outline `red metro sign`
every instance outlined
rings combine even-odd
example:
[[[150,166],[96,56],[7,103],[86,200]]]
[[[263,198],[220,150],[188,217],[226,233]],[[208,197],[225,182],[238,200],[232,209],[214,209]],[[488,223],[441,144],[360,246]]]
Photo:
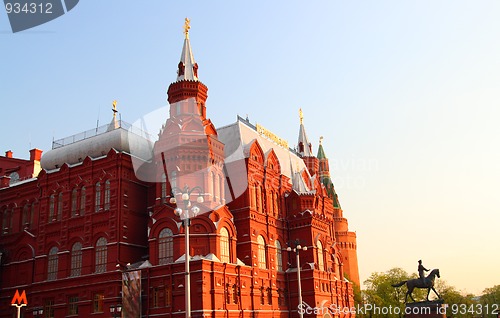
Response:
[[[25,290],[24,289],[20,295],[18,290],[16,290],[15,294],[11,302],[11,305],[16,307],[17,309],[17,317],[19,318],[20,316],[20,311],[23,306],[27,306],[27,304],[28,304]]]
[[[11,302],[11,305],[18,306],[23,307],[21,306],[25,306],[28,304],[25,290],[24,289],[20,295],[18,290],[16,290],[15,294]]]

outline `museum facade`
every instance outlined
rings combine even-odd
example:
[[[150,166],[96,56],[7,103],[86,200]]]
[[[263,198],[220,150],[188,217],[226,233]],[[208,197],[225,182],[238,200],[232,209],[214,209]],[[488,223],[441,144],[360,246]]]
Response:
[[[206,114],[214,109],[206,106],[208,88],[198,79],[198,65],[194,60],[187,28],[176,80],[167,89],[169,108],[156,140],[137,128],[116,119],[116,109],[108,125],[53,142],[53,148],[42,155],[42,150],[32,149],[29,160],[15,159],[11,151],[0,157],[0,209],[1,221],[0,246],[0,317],[12,317],[16,309],[11,303],[17,292],[25,291],[27,306],[20,308],[24,317],[185,317],[187,289],[190,296],[191,317],[298,317],[299,297],[307,306],[346,308],[354,306],[353,285],[359,285],[356,234],[349,229],[330,176],[328,159],[320,142],[315,155],[308,139],[301,114],[298,141],[295,148],[269,130],[240,117],[233,123],[216,129]],[[189,255],[190,285],[186,286],[186,249]],[[329,312],[330,316],[351,316]]]

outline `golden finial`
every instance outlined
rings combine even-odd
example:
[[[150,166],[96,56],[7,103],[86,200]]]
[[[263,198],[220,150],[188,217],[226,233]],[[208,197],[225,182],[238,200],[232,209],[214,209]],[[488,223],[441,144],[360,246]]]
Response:
[[[118,112],[117,109],[117,102],[115,99],[112,103],[113,111],[113,117],[116,118],[116,113]]]
[[[303,124],[303,113],[301,108],[299,108],[299,112],[300,124]]]
[[[190,20],[186,16],[185,20],[184,29],[185,38],[188,39],[189,39]]]
[[[320,136],[319,143],[321,145],[324,138],[323,136]]]

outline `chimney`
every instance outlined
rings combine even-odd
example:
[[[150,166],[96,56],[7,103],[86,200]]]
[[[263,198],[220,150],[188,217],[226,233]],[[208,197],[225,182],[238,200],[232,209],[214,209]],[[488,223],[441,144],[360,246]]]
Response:
[[[31,162],[36,161],[40,161],[42,154],[43,151],[39,149],[35,148],[30,150],[30,160]]]
[[[4,188],[9,187],[10,183],[10,177],[8,176],[0,176],[0,188]]]
[[[5,152],[5,157],[10,158],[14,157],[13,156],[13,152],[10,150],[9,150]]]

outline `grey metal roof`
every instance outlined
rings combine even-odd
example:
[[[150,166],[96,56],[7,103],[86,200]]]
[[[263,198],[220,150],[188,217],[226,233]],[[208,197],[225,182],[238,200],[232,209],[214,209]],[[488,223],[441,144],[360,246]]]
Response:
[[[137,133],[138,129],[134,128],[127,129],[121,126],[117,126],[114,120],[110,124],[98,129],[99,133],[92,135],[85,135],[85,138],[74,138],[74,136],[61,139],[53,149],[43,154],[41,160],[41,167],[46,170],[50,170],[59,168],[65,163],[70,165],[82,162],[88,156],[92,158],[101,157],[105,155],[112,149],[121,152],[126,152],[145,160],[152,159],[153,142]]]
[[[235,162],[249,157],[249,150],[253,142],[257,141],[265,154],[265,160],[273,149],[280,163],[281,173],[289,178],[295,191],[300,193],[312,191],[305,185],[307,184],[302,177],[302,171],[305,171],[307,176],[310,177],[304,162],[299,156],[288,148],[284,148],[273,141],[259,134],[252,125],[242,120],[238,119],[238,121],[234,123],[217,129],[218,135],[218,139],[225,144],[225,158],[226,163]]]

